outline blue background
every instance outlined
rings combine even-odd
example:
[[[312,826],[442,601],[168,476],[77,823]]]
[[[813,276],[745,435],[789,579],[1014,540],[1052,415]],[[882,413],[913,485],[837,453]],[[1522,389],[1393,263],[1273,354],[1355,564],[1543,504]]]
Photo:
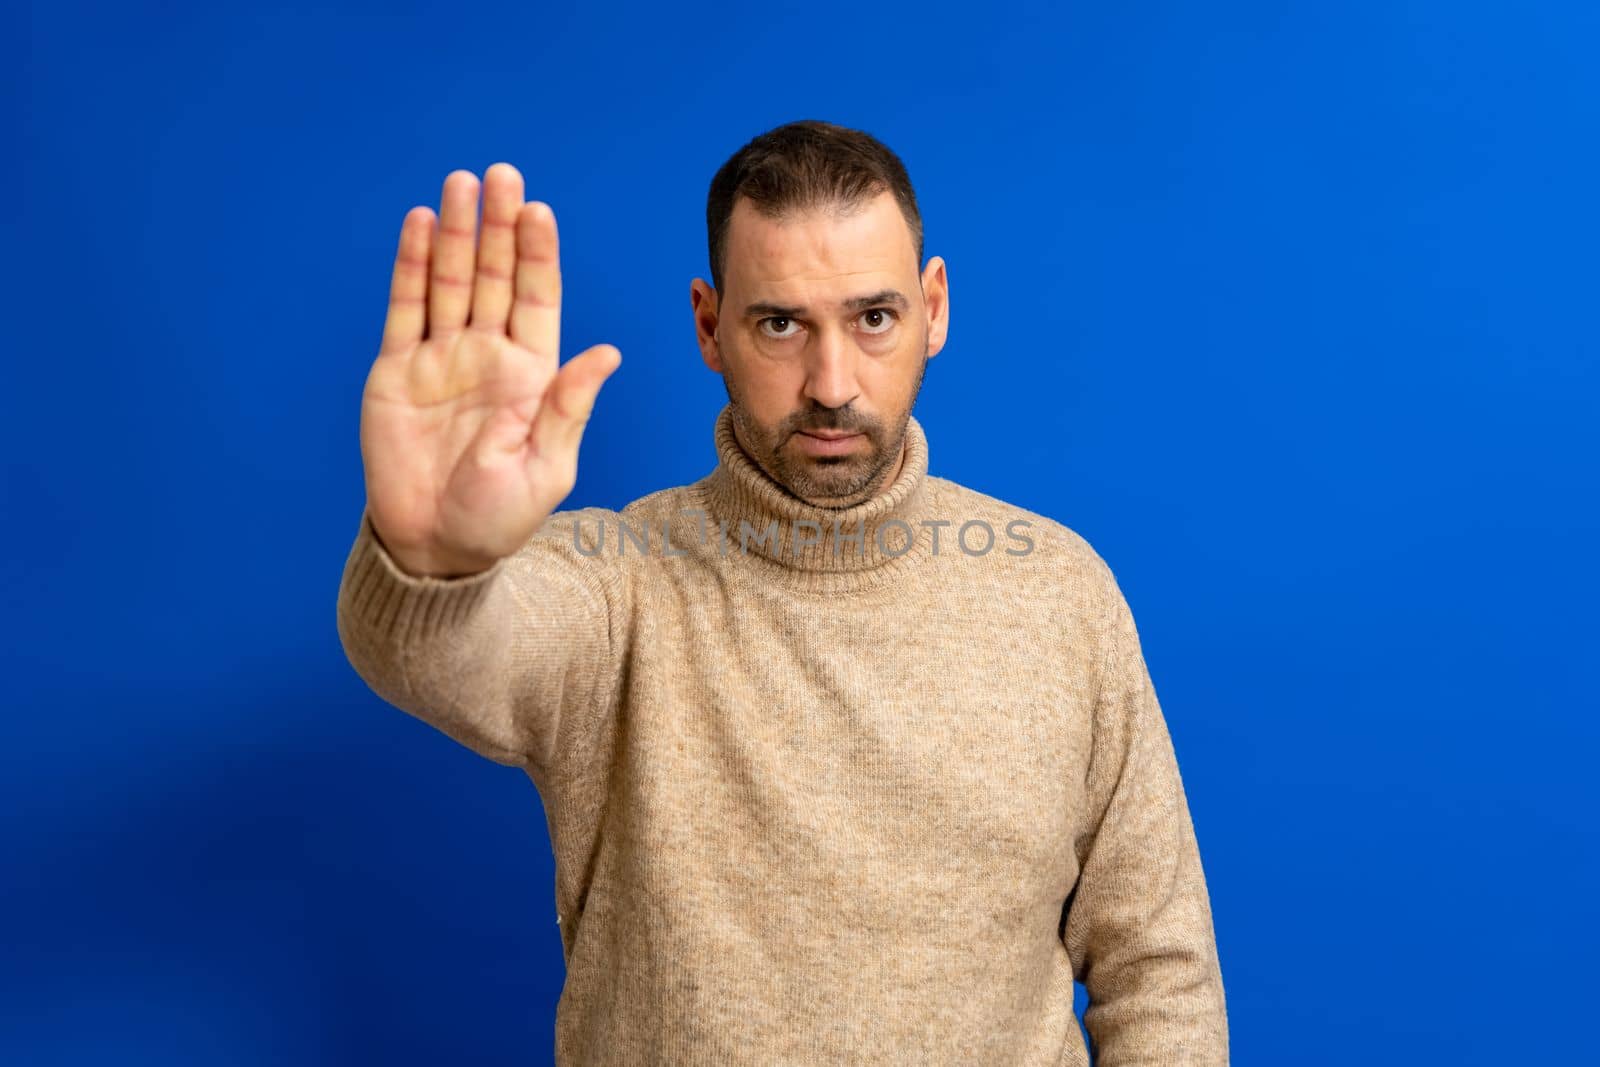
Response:
[[[694,348],[688,281],[707,274],[703,213],[711,173],[750,136],[810,116],[870,130],[903,156],[919,189],[929,254],[948,260],[952,330],[915,409],[930,434],[932,472],[1060,519],[1098,548],[1127,592],[1179,754],[1207,868],[1238,1064],[1560,1063],[1582,1055],[1596,953],[1595,688],[1597,103],[1594,5],[1364,2],[1065,4],[1050,14],[927,6],[627,10],[539,5],[276,4],[261,11],[31,4],[8,14],[7,320],[4,403],[5,736],[0,741],[0,1059],[16,1064],[543,1063],[550,1057],[562,967],[547,833],[534,787],[376,699],[345,662],[334,628],[334,595],[364,497],[357,434],[360,391],[379,339],[399,222],[454,170],[512,161],[559,214],[564,249],[566,356],[604,340],[625,354],[588,431],[574,505],[612,506],[707,473],[723,390]]]

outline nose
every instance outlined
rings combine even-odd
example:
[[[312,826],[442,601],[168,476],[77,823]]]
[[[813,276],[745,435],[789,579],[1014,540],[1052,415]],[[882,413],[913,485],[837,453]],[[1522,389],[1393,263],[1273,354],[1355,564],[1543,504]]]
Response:
[[[819,406],[832,409],[844,407],[859,395],[859,385],[856,376],[858,352],[853,343],[836,330],[824,330],[818,337],[809,354],[805,395]]]

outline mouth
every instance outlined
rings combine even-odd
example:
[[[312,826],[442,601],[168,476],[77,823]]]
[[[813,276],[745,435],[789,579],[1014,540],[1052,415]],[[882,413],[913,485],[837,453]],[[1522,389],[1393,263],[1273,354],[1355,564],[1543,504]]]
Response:
[[[803,453],[816,458],[841,458],[857,454],[861,449],[865,434],[831,430],[823,431],[800,431],[796,434],[797,446]]]

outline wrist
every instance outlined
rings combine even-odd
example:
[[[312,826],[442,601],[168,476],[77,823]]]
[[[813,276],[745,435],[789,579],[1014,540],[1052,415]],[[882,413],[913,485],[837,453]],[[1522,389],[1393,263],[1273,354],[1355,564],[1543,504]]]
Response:
[[[496,561],[430,548],[413,548],[388,543],[373,523],[372,533],[377,544],[389,557],[400,571],[413,578],[430,578],[438,580],[452,580],[470,578],[490,569]]]

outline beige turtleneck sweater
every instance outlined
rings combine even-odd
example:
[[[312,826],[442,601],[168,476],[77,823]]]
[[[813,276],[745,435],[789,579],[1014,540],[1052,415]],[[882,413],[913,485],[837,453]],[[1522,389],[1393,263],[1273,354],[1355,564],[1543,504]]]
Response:
[[[699,482],[652,493],[623,508],[557,511],[518,553],[469,578],[415,578],[397,569],[363,513],[338,594],[337,627],[350,662],[378,695],[491,760],[526,771],[542,799],[556,862],[555,899],[567,973],[554,1028],[558,1064],[899,1064],[1088,1065],[1088,1053],[1073,1011],[1075,977],[1090,995],[1084,1018],[1100,1066],[1227,1063],[1224,994],[1206,883],[1178,766],[1127,603],[1107,565],[1084,539],[1063,525],[928,473],[928,440],[912,417],[899,477],[877,497],[842,511],[809,506],[771,479],[738,446],[726,406],[714,426],[719,465]]]

